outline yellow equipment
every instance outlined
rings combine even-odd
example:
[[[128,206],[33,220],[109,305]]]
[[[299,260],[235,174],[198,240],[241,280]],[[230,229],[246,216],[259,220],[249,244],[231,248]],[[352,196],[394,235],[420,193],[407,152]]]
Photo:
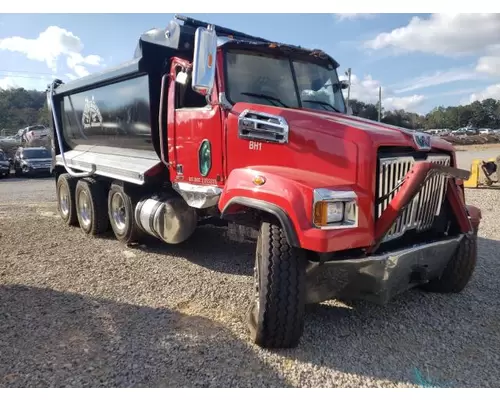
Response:
[[[478,188],[482,186],[492,186],[493,183],[499,183],[500,171],[500,156],[495,159],[493,158],[488,159],[486,162],[478,159],[473,160],[471,167],[471,171],[470,178],[464,182],[464,188]],[[497,180],[490,178],[495,173]]]

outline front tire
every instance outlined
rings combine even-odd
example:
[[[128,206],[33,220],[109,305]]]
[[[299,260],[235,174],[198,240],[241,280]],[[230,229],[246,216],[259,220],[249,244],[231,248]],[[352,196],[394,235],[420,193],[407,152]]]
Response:
[[[471,278],[476,266],[477,258],[477,231],[470,235],[466,235],[459,245],[455,253],[439,278],[434,279],[421,287],[428,292],[447,293],[459,293],[466,287]]]
[[[255,296],[250,307],[248,324],[252,341],[261,347],[268,348],[292,348],[298,345],[303,332],[305,305],[305,276],[306,258],[303,250],[290,246],[286,239],[283,229],[276,223],[262,222],[257,242],[254,272]]]
[[[83,178],[78,181],[75,191],[76,207],[76,211],[80,228],[87,234],[96,236],[106,232],[109,227],[109,221],[108,217],[106,195],[107,191],[104,184],[92,178]]]

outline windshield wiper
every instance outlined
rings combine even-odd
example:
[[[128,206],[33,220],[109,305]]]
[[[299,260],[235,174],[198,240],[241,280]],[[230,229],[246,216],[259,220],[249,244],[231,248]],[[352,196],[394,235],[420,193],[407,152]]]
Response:
[[[328,106],[335,111],[340,113],[342,111],[340,111],[335,107],[329,103],[327,102],[316,100],[302,100],[302,102],[307,102],[319,104],[324,106]]]
[[[258,93],[246,92],[242,92],[239,94],[261,98],[277,102],[286,108],[290,108],[289,106],[284,103],[278,98],[269,95]]]

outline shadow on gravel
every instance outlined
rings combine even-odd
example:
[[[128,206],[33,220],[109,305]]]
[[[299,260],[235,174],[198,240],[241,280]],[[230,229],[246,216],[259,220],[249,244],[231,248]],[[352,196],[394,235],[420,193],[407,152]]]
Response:
[[[223,327],[205,318],[189,316],[169,310],[135,306],[81,295],[38,288],[14,285],[10,286],[0,286],[0,386],[5,387],[145,387],[253,386],[287,386],[285,381],[256,357],[251,348],[231,334]]]
[[[162,254],[171,256],[184,258],[202,267],[218,272],[250,276],[253,274],[253,268],[255,249],[255,244],[250,242],[237,242],[230,239],[226,236],[227,229],[222,227],[217,227],[209,225],[199,226],[189,241],[175,245],[169,245],[162,242],[151,237],[144,238],[143,245],[138,248],[147,253]],[[114,236],[109,236],[115,240]]]
[[[434,294],[415,289],[396,297],[391,303],[384,307],[361,301],[349,303],[344,307],[326,303],[308,307],[304,337],[300,346],[294,350],[287,350],[279,353],[293,358],[349,373],[374,377],[395,382],[409,382],[420,386],[451,387],[500,387],[500,312],[500,290],[499,267],[495,260],[500,260],[500,241],[479,237],[479,252],[477,269],[469,284],[460,294]]]
[[[472,280],[461,294],[441,294],[429,293],[416,289],[403,293],[385,307],[361,301],[349,303],[344,307],[338,303],[329,302],[318,305],[308,306],[303,340],[297,349],[276,351],[286,357],[348,373],[396,382],[404,382],[422,386],[451,387],[500,387],[500,313],[500,285],[498,266],[491,261],[500,259],[500,242],[479,237],[478,265]],[[252,273],[254,245],[250,243],[237,243],[225,238],[224,228],[202,227],[187,243],[171,247],[158,242],[148,245],[144,251],[183,257],[205,268],[223,272],[248,275]]]

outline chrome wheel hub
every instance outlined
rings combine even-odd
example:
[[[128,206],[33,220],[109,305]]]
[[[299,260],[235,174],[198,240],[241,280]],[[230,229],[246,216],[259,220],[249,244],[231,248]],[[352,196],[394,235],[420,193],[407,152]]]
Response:
[[[111,214],[114,225],[119,232],[119,233],[123,233],[126,229],[127,223],[127,218],[125,208],[125,202],[123,197],[121,193],[117,192],[113,194],[111,201]]]
[[[69,213],[69,194],[68,190],[66,186],[62,186],[60,187],[59,196],[59,202],[61,214],[65,217],[67,217]]]
[[[78,200],[78,204],[79,214],[81,219],[81,223],[84,228],[88,228],[91,223],[91,203],[88,192],[82,190],[79,193]]]

